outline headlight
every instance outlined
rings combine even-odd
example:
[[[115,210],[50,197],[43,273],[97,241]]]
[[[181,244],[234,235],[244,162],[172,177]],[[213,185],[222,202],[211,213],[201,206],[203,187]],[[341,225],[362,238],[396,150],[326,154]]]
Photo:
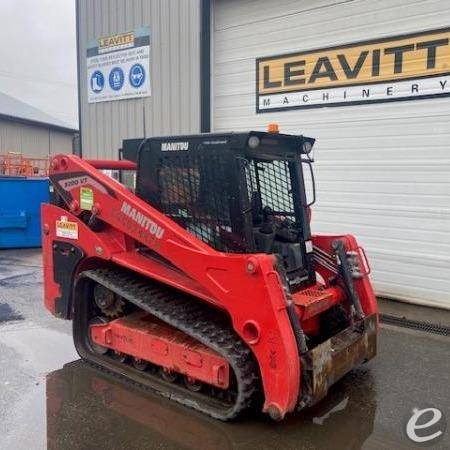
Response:
[[[254,135],[249,138],[248,143],[249,148],[254,149],[256,149],[260,144],[260,140],[258,136],[257,136]]]
[[[302,146],[302,150],[304,154],[309,154],[312,150],[313,144],[311,142],[307,141],[305,141]]]

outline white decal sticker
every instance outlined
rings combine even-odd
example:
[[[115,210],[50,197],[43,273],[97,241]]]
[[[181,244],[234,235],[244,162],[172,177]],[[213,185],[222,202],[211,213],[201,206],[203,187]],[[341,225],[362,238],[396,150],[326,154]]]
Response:
[[[74,222],[66,221],[68,220],[62,216],[61,220],[56,220],[56,236],[58,237],[70,239],[78,240],[78,223]]]

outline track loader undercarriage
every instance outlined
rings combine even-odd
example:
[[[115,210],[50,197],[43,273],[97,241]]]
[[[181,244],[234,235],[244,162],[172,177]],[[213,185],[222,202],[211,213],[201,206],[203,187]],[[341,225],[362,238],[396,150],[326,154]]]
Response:
[[[252,132],[239,134],[191,136],[147,139],[125,152],[126,161],[84,161],[74,156],[61,155],[53,158],[50,176],[54,190],[53,205],[43,205],[45,305],[55,316],[73,320],[74,342],[82,359],[220,420],[230,420],[249,408],[261,409],[278,421],[288,412],[312,405],[325,396],[330,386],[355,366],[376,356],[377,307],[368,276],[369,268],[364,253],[352,236],[311,236],[303,169],[315,140],[298,136]],[[137,170],[136,194],[102,173],[100,169]]]
[[[210,308],[180,293],[154,283],[149,283],[127,271],[101,269],[84,272],[77,288],[77,299],[79,303],[74,318],[74,336],[76,347],[82,357],[102,367],[124,374],[145,387],[149,387],[178,402],[207,413],[212,416],[224,420],[235,417],[241,410],[250,406],[255,399],[259,386],[257,367],[250,351],[235,334],[229,324],[222,320]],[[98,344],[92,334],[107,323],[92,322],[101,312],[92,307],[91,296],[96,286],[103,286],[122,298],[140,314],[144,312],[152,318],[153,324],[156,317],[163,324],[168,325],[178,334],[182,333],[186,336],[183,343],[181,352],[189,358],[189,352],[192,359],[185,366],[194,368],[190,377],[181,367],[173,368],[159,358],[174,348],[161,348],[163,334],[150,337],[150,347],[159,344],[159,349],[146,360],[130,353],[114,353],[114,348],[121,348],[120,345],[111,345],[110,350],[104,347],[105,341],[101,342],[101,348],[96,349],[93,343]],[[214,383],[204,383],[198,373],[200,369],[204,369],[206,361],[205,352],[218,367]],[[114,331],[110,334],[112,338],[123,342],[123,335]],[[167,333],[168,341],[174,339],[174,333]],[[139,349],[134,348],[134,353],[139,353]],[[134,342],[128,342],[132,347]],[[125,317],[132,316],[135,312]]]

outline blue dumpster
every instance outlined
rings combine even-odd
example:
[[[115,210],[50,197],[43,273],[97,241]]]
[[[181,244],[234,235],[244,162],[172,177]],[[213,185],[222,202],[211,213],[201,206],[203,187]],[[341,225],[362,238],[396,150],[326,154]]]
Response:
[[[49,199],[49,182],[47,178],[36,178],[0,176],[0,248],[8,248],[41,247],[41,241],[40,207],[41,203],[48,203]]]

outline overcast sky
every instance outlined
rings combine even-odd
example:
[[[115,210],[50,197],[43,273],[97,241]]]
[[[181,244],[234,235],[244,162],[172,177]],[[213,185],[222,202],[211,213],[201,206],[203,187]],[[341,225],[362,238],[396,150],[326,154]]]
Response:
[[[75,0],[0,0],[0,91],[26,102],[63,121],[72,126],[78,127],[77,110],[77,89]]]

